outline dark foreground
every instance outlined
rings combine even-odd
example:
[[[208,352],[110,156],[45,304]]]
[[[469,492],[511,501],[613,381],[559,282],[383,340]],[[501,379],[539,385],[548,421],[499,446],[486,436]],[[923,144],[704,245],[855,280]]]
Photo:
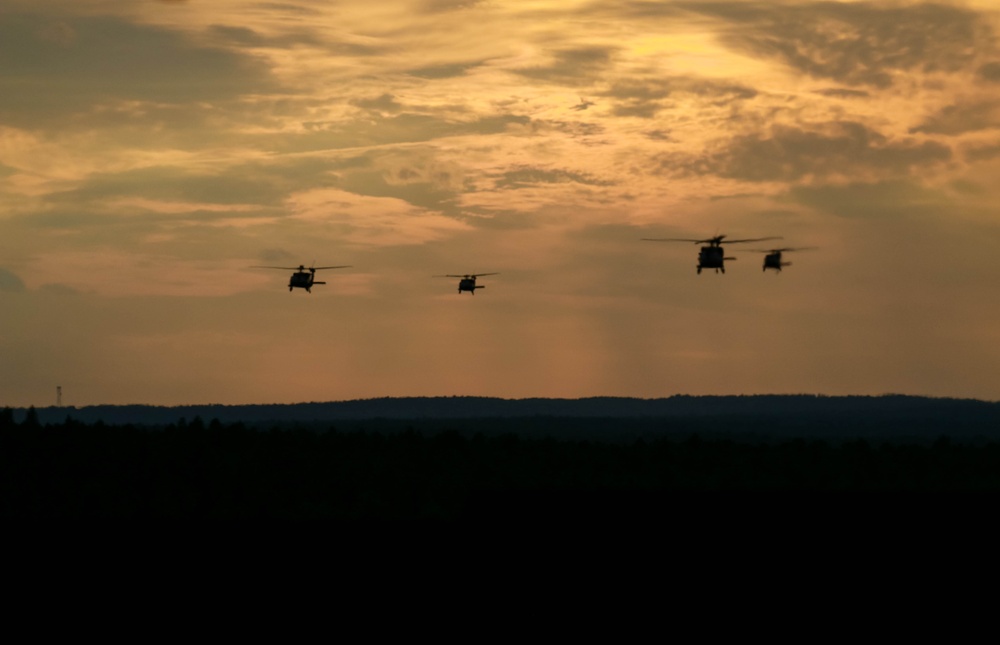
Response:
[[[570,440],[518,433],[518,420],[507,420],[510,432],[477,432],[474,420],[461,424],[442,422],[434,431],[399,425],[395,431],[298,427],[266,430],[197,419],[154,428],[67,421],[43,426],[33,417],[18,423],[7,409],[0,417],[0,515],[7,517],[250,518],[525,518],[550,519],[568,516],[582,519],[640,515],[691,497],[690,492],[733,491],[1000,491],[1000,444],[992,439],[960,443],[945,438],[923,443],[781,438],[770,440],[736,439],[677,432],[661,438],[613,442]]]

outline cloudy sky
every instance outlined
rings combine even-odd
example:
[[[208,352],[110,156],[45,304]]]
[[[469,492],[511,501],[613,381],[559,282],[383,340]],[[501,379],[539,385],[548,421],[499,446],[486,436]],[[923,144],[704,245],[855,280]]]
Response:
[[[410,395],[486,395],[512,398],[756,393],[913,394],[1000,400],[1000,9],[993,0],[955,2],[488,0],[0,0],[0,405],[52,405],[60,385],[64,403],[280,403]],[[784,272],[762,271],[761,244],[730,244],[726,274],[696,273],[697,243],[639,241],[645,237],[698,239],[721,234],[737,239],[781,235],[780,246],[817,248],[787,254]],[[289,272],[250,266],[353,265],[318,273],[328,284],[288,293]],[[457,282],[434,274],[498,271],[475,296],[456,293]]]

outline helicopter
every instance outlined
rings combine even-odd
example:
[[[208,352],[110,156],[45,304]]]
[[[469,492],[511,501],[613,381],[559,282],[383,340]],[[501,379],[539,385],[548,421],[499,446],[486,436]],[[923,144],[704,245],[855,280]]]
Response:
[[[716,273],[720,272],[725,273],[724,261],[737,259],[733,257],[725,257],[722,243],[740,243],[782,239],[781,237],[770,237],[734,240],[725,240],[726,235],[718,235],[711,238],[701,240],[672,238],[640,238],[644,241],[669,241],[690,242],[707,245],[702,247],[699,253],[697,269],[699,275],[704,268],[715,269]]]
[[[770,269],[775,269],[775,271],[780,273],[783,267],[792,264],[789,262],[782,262],[782,252],[810,250],[817,247],[797,247],[795,248],[786,248],[765,250],[761,249],[753,249],[752,252],[766,253],[763,263],[763,271]]]
[[[476,279],[481,276],[498,275],[499,273],[494,272],[492,273],[466,274],[463,275],[451,274],[431,276],[434,277],[445,277],[460,278],[458,289],[458,293],[460,294],[464,291],[468,291],[474,295],[476,289],[485,288],[485,285],[476,285]]]
[[[296,271],[290,276],[289,287],[290,292],[296,287],[305,289],[307,293],[311,293],[311,286],[319,284],[326,284],[326,281],[315,281],[315,271],[323,269],[330,269],[347,268],[352,265],[329,266],[321,267],[310,267],[307,269],[303,264],[296,267],[255,266],[250,268],[264,268],[290,270]]]

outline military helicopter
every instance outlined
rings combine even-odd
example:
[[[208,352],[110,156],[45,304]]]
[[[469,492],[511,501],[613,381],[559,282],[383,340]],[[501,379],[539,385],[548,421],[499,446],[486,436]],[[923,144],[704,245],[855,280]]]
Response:
[[[303,264],[296,267],[255,266],[250,268],[262,268],[292,270],[296,272],[290,276],[289,289],[290,293],[296,287],[305,289],[310,294],[312,285],[325,284],[327,282],[315,280],[315,271],[323,269],[332,269],[347,268],[352,265],[329,266],[321,267],[310,267],[307,269]]]
[[[476,279],[481,276],[498,275],[499,273],[494,272],[492,273],[466,274],[463,275],[451,274],[431,276],[434,277],[443,277],[460,278],[458,289],[458,293],[460,294],[464,291],[468,291],[474,295],[476,289],[485,288],[485,285],[476,285]]]
[[[790,265],[791,263],[782,261],[782,252],[809,250],[815,249],[817,247],[797,247],[795,248],[786,248],[765,250],[761,249],[753,249],[752,252],[766,253],[763,263],[763,272],[770,268],[780,273],[782,267]]]
[[[719,235],[703,240],[671,238],[640,238],[644,241],[667,241],[690,242],[707,245],[702,247],[699,253],[697,269],[699,275],[704,268],[713,269],[717,272],[725,273],[724,261],[737,259],[733,257],[725,257],[722,244],[751,242],[781,239],[781,237],[770,237],[734,240],[725,240],[726,235]]]

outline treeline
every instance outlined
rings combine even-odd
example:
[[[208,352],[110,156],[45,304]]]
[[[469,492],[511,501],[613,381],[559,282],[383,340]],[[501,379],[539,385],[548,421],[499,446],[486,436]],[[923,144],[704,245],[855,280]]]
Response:
[[[180,418],[220,419],[224,423],[241,422],[251,424],[324,422],[328,424],[351,420],[377,419],[410,420],[510,419],[531,417],[609,419],[652,419],[714,417],[754,417],[796,422],[835,419],[842,424],[847,420],[867,424],[869,431],[878,432],[884,427],[891,431],[896,427],[935,424],[1000,428],[1000,403],[966,399],[954,399],[893,395],[832,397],[808,395],[678,396],[656,399],[601,397],[574,399],[505,399],[485,397],[407,397],[274,405],[203,405],[168,407],[142,405],[67,407],[41,408],[35,411],[43,423],[57,423],[69,416],[91,424],[99,420],[112,424],[166,425]],[[28,411],[19,408],[14,414],[20,420]]]
[[[699,435],[615,443],[460,431],[443,424],[433,433],[405,427],[396,432],[299,428],[256,430],[239,423],[181,421],[156,429],[73,421],[44,425],[31,415],[17,423],[9,410],[0,411],[0,514],[10,517],[251,518],[501,518],[534,513],[548,517],[572,511],[584,518],[627,513],[658,513],[677,502],[679,493],[715,491],[1000,491],[1000,443],[962,444],[943,437],[930,445],[852,440],[837,443],[802,439],[754,442],[703,438]]]

